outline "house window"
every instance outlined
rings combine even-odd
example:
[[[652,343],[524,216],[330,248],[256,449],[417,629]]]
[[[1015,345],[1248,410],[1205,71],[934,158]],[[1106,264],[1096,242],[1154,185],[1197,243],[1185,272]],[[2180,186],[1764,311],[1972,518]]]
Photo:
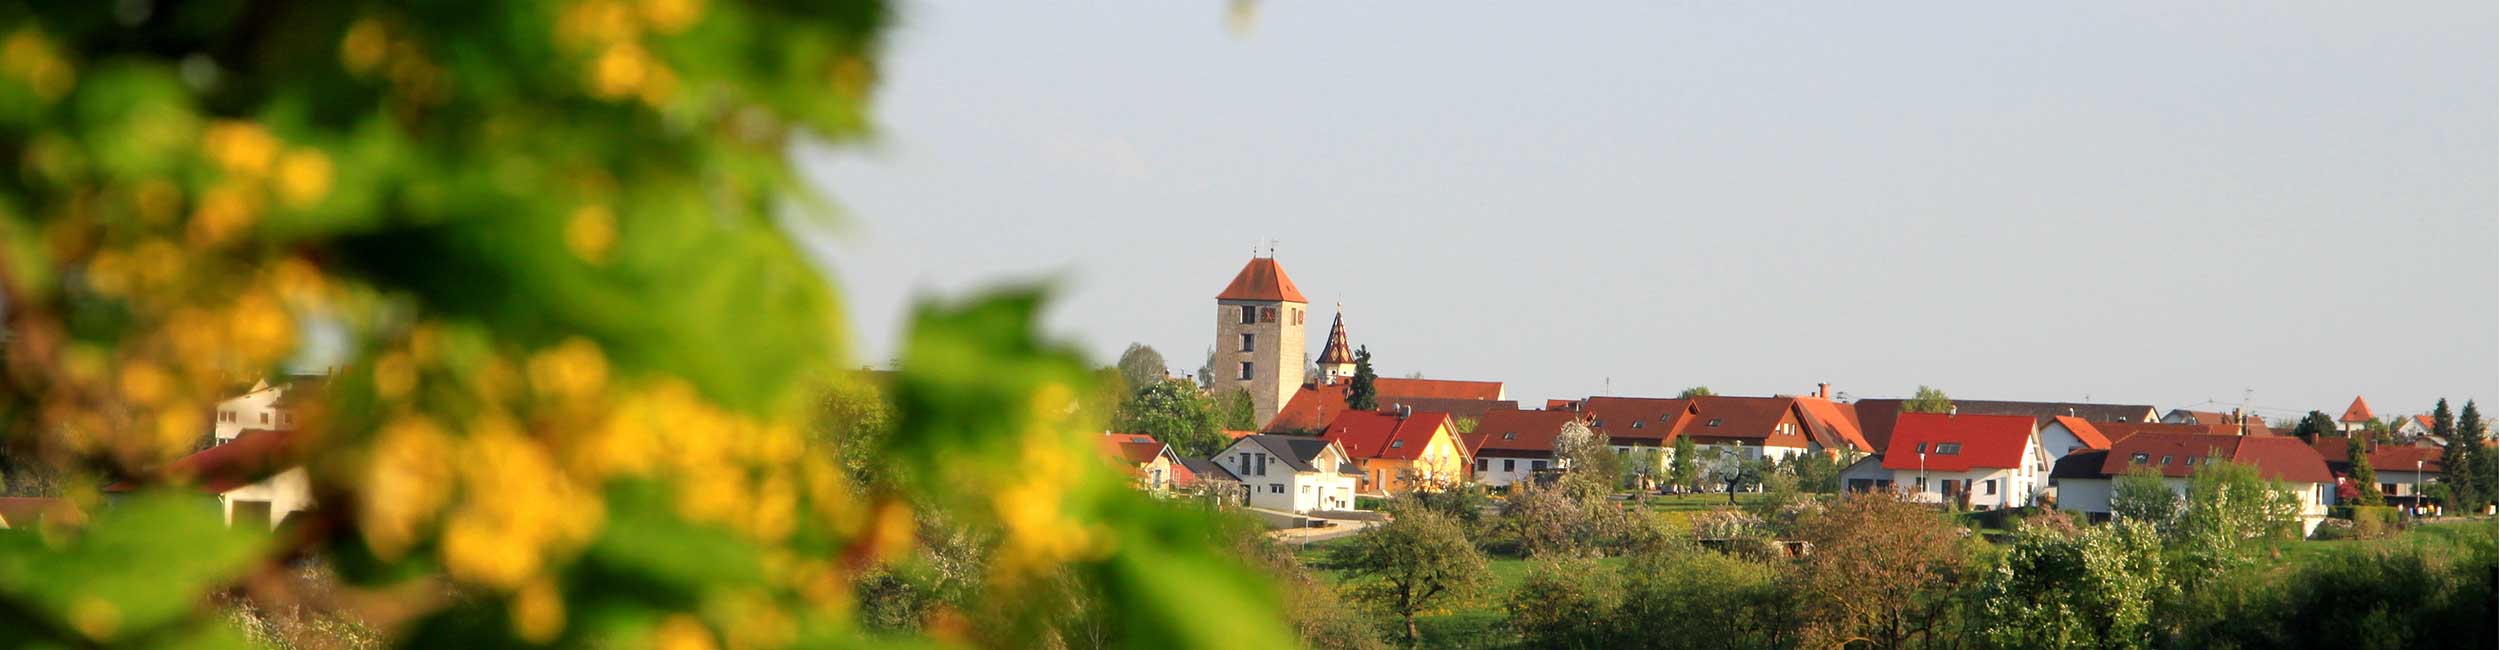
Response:
[[[1299,309],[1291,309],[1292,319],[1292,324],[1296,325],[1300,325],[1304,324],[1304,318],[1303,311]]]
[[[1721,425],[1722,419],[1720,418],[1711,418],[1705,425],[1709,427],[1717,427]]]
[[[1489,471],[1489,459],[1480,458],[1476,460],[1475,467],[1476,471],[1481,472]]]
[[[1925,492],[1927,488],[1927,479],[1923,477],[1917,477],[1914,482],[1914,491],[1919,492]]]
[[[1630,423],[1630,428],[1638,429],[1643,427],[1643,421],[1636,420]]]
[[[1264,307],[1260,309],[1260,322],[1275,322],[1276,318],[1276,312],[1274,308],[1270,307]]]
[[[1308,485],[1300,486],[1300,490],[1301,494],[1307,495],[1311,494],[1312,490],[1312,486]]]
[[[1533,460],[1531,469],[1534,471],[1540,471],[1546,469],[1548,461],[1544,460]]]
[[[265,412],[260,414],[259,415],[260,423],[265,424],[269,424],[269,414]]]
[[[1516,463],[1515,459],[1503,459],[1503,472],[1516,472]]]
[[[1280,483],[1270,484],[1272,494],[1284,494],[1285,492],[1284,485]]]
[[[1938,443],[1933,453],[1940,455],[1957,455],[1961,447],[1960,443],[1955,442]]]
[[[1592,427],[1596,427],[1601,428],[1604,426],[1602,418],[1593,419],[1590,424]]]
[[[2173,455],[2163,455],[2159,463],[2163,465],[2168,465],[2172,464]]]
[[[1404,440],[1392,440],[1389,446],[1391,448],[1402,448]]]
[[[1239,362],[1238,380],[1249,380],[1253,379],[1254,373],[1253,362]]]
[[[1516,440],[1516,433],[1507,431],[1503,435],[1503,439],[1508,440]]]
[[[1245,352],[1250,352],[1255,351],[1255,334],[1251,333],[1242,333],[1240,336],[1240,351]]]
[[[1247,305],[1239,306],[1239,324],[1252,324],[1256,322],[1256,307]]]
[[[1927,443],[1921,442],[1916,444],[1915,449],[1915,453],[1925,453],[1927,450]]]
[[[1987,480],[1983,483],[1985,495],[1993,495],[1997,494],[1997,481],[1992,479],[1991,480]]]
[[[2150,463],[2150,458],[2149,454],[2143,453],[2136,453],[2131,456],[2131,462],[2139,464]]]

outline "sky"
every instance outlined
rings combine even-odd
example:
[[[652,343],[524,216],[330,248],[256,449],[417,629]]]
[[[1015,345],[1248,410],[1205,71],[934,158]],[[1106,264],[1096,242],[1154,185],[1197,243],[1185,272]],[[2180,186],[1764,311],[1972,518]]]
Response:
[[[795,152],[809,183],[841,207],[839,226],[803,233],[841,290],[862,364],[891,360],[915,301],[958,299],[990,287],[1042,281],[1054,290],[1046,327],[1108,364],[1131,341],[1157,347],[1179,372],[1197,368],[1216,335],[1213,297],[1265,242],[1313,306],[1309,345],[1319,347],[1336,303],[1384,375],[1503,380],[1512,399],[1671,394],[1693,384],[1736,396],[1805,393],[1822,381],[1856,398],[1906,396],[1921,384],[1973,399],[2082,400],[2210,409],[2248,404],[2271,418],[2342,409],[2358,393],[2385,417],[2500,393],[2500,140],[2494,4],[2488,0],[2390,3],[2252,2],[1945,3],[1296,1],[1258,3],[1246,30],[1229,30],[1222,1],[1032,2],[907,1],[886,50],[873,139]]]

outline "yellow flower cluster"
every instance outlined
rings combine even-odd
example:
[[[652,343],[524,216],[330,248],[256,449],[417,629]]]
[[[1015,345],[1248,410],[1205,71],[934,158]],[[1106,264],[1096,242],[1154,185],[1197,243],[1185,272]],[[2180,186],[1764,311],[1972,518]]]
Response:
[[[189,243],[196,246],[217,246],[233,242],[258,220],[268,199],[273,197],[284,207],[300,209],[315,206],[330,192],[334,172],[330,158],[316,147],[288,147],[261,125],[247,121],[227,120],[212,123],[200,132],[201,154],[224,174],[222,181],[206,190],[195,206],[190,223]]]
[[[1107,551],[1108,535],[1101,534],[1066,511],[1069,487],[1076,484],[1086,468],[1077,464],[1082,457],[1072,450],[1076,393],[1064,385],[1052,384],[1035,393],[1029,415],[1030,427],[1021,438],[1022,443],[1016,466],[1022,470],[1014,482],[992,493],[992,509],[1000,520],[1003,536],[996,558],[994,579],[1011,584],[1033,573],[1064,562],[1095,556]]]
[[[559,11],[554,34],[558,43],[572,51],[590,54],[584,84],[594,97],[611,100],[637,99],[652,107],[662,107],[673,97],[677,88],[676,72],[647,50],[642,40],[646,34],[665,36],[682,32],[698,21],[703,13],[702,0],[576,0]]]
[[[341,67],[351,74],[360,77],[380,76],[388,81],[396,98],[417,105],[439,104],[449,98],[451,88],[445,71],[425,55],[420,43],[412,35],[396,29],[394,22],[369,16],[354,21],[340,38],[339,55]]]
[[[39,97],[47,101],[56,100],[64,95],[75,85],[75,67],[59,54],[56,47],[37,29],[26,27],[13,32],[0,45],[0,72],[25,84]]]

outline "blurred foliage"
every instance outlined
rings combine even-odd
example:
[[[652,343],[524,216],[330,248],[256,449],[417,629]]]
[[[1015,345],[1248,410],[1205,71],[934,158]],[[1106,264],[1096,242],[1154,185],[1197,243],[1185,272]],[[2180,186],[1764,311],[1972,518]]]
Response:
[[[208,597],[229,592],[275,612],[315,605],[354,611],[393,646],[479,648],[545,646],[704,648],[991,646],[1281,647],[1291,643],[1270,586],[1204,537],[1209,518],[1126,491],[1086,445],[1102,414],[1080,406],[1096,379],[1071,349],[1036,335],[1034,290],[919,309],[900,371],[873,395],[842,384],[838,301],[791,231],[815,226],[823,203],[800,188],[788,154],[794,142],[860,138],[889,9],[877,1],[566,0],[541,3],[208,1],[0,5],[0,149],[16,172],[0,178],[0,293],[8,330],[0,411],[11,458],[61,470],[60,491],[98,515],[89,523],[0,536],[0,647],[230,647],[249,642]],[[311,474],[319,507],[273,537],[219,527],[214,502],[158,471],[199,444],[216,401],[305,357],[338,368],[287,449]],[[863,598],[928,575],[931,536],[942,536],[945,593],[906,608]],[[269,586],[301,562],[332,564],[344,584],[325,602]],[[106,502],[102,486],[126,479],[137,492]]]

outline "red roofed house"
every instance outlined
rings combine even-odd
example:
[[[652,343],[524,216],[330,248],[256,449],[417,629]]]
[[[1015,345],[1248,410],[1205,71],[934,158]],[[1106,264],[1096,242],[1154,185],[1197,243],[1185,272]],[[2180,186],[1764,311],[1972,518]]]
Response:
[[[1392,413],[1345,411],[1325,431],[1322,438],[1342,445],[1363,474],[1356,487],[1359,493],[1374,495],[1437,490],[1467,481],[1470,458],[1464,444],[1460,443],[1447,413],[1419,412]]]
[[[2365,430],[2366,426],[2376,418],[2361,395],[2356,398],[2337,421],[2338,431],[2349,432]]]
[[[161,472],[165,481],[190,485],[205,493],[218,495],[227,526],[253,526],[274,529],[295,513],[309,510],[316,505],[311,493],[308,474],[300,464],[293,431],[246,429],[229,441],[174,461]],[[107,492],[124,492],[136,487],[128,482],[106,487]]]
[[[1490,411],[1480,419],[1473,432],[1460,436],[1475,464],[1473,478],[1479,485],[1506,486],[1526,478],[1536,471],[1546,469],[1552,464],[1555,440],[1567,423],[1580,419],[1580,414],[1569,411],[1541,410]]]
[[[1107,457],[1120,466],[1133,480],[1135,487],[1153,493],[1163,493],[1184,482],[1184,476],[1188,471],[1168,445],[1147,434],[1106,433],[1100,440],[1101,448]]]
[[[2055,464],[2050,475],[2057,494],[2057,508],[2107,518],[2113,481],[2136,465],[2158,469],[2174,492],[2185,496],[2189,478],[2198,468],[2223,460],[2252,466],[2266,479],[2278,481],[2299,501],[2303,536],[2314,530],[2334,502],[2335,478],[2322,455],[2297,438],[2285,436],[2249,436],[2146,431],[2117,440],[2108,451],[2077,451]]]
[[[1854,464],[1842,474],[1851,490],[1863,491],[1883,488],[1882,477],[1889,474],[1892,488],[1909,492],[1916,501],[1959,505],[1981,510],[2030,506],[2046,488],[2049,460],[2040,443],[2035,418],[2025,415],[1968,415],[1903,413],[1898,416],[1885,454]]]
[[[2073,452],[2081,450],[2107,450],[2112,443],[2094,422],[2075,416],[2054,416],[2050,421],[2042,426],[2038,434],[2040,442],[2051,463]]]
[[[2435,429],[2431,416],[2424,414],[2416,414],[2402,419],[2400,424],[2393,430],[2401,439],[2412,440],[2431,435]]]
[[[1462,410],[1451,402],[1493,402],[1485,411],[1516,407],[1507,403],[1502,382],[1379,377],[1374,380],[1377,403],[1384,408],[1407,402],[1427,404],[1434,410]],[[1269,419],[1263,431],[1273,433],[1318,432],[1335,420],[1339,412],[1347,410],[1346,395],[1351,383],[1340,381],[1334,384],[1304,384],[1293,392],[1286,404]]]
[[[1680,428],[1689,424],[1699,410],[1692,400],[1683,399],[1592,396],[1584,400],[1565,402],[1572,408],[1587,417],[1593,431],[1606,436],[1610,445],[1617,453],[1638,461],[1632,469],[1653,476],[1663,476],[1672,456],[1672,446]]]
[[[2443,461],[2444,449],[2439,448],[2389,444],[2375,446],[2366,454],[2382,494],[2391,501],[2391,505],[2418,500],[2423,486],[2441,479],[2445,469]],[[2349,443],[2350,438],[2321,436],[2311,446],[2325,461],[2330,471],[2342,482],[2351,479],[2354,469]]]

